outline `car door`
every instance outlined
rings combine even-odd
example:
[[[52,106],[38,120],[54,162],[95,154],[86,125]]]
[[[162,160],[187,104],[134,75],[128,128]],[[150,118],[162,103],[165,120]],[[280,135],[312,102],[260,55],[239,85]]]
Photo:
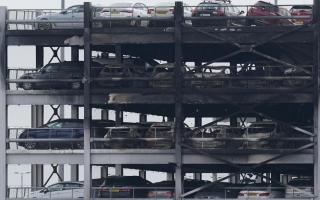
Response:
[[[60,82],[55,81],[52,79],[57,79],[61,78],[59,76],[60,65],[57,63],[52,63],[47,65],[41,75],[41,79],[45,79],[48,80],[48,81],[41,83],[48,88],[54,88],[60,85],[62,83]]]
[[[83,184],[77,183],[66,183],[65,182],[63,190],[64,192],[65,193],[60,193],[64,195],[60,197],[62,198],[68,198],[72,199],[83,198],[84,194],[83,188]]]
[[[51,185],[46,189],[48,189],[46,193],[44,194],[44,198],[49,199],[56,199],[61,197],[62,195],[60,194],[64,191],[62,191],[63,187],[63,184],[59,183]]]
[[[56,15],[55,15],[53,20],[69,21],[71,22],[63,23],[55,23],[55,27],[58,28],[72,28],[73,24],[71,21],[73,16],[73,12],[74,6],[70,7],[62,11]]]
[[[73,28],[83,28],[84,26],[83,20],[84,18],[84,6],[82,5],[78,5],[80,6],[75,6],[72,13],[72,20],[74,21],[73,26]]]

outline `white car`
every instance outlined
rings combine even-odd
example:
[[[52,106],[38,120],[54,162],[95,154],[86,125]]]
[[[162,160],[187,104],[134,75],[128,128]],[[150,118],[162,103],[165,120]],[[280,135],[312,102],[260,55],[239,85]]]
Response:
[[[69,198],[75,198],[73,199],[79,198],[83,198],[84,196],[83,183],[79,182],[61,182],[49,186],[40,190],[34,191],[32,192],[27,196],[24,198],[33,198],[38,199],[36,198],[46,199],[50,199]]]
[[[79,28],[83,28],[84,26],[83,20],[84,16],[84,6],[82,5],[75,5],[55,14],[54,12],[43,14],[37,17],[36,20],[40,20],[44,22],[35,23],[34,26],[35,29],[40,29],[44,30],[49,29],[58,29]],[[60,23],[59,21],[68,21],[67,23],[63,22]],[[56,22],[50,22],[50,20],[53,21],[58,21]]]
[[[145,27],[149,25],[149,20],[145,19],[140,20],[134,19],[132,18],[147,18],[151,16],[148,13],[148,8],[145,4],[141,3],[131,3],[124,2],[120,3],[116,3],[112,4],[108,7],[102,9],[101,14],[100,12],[99,17],[107,19],[105,23],[104,21],[104,25],[107,27],[115,26],[119,25],[124,26],[141,26]],[[112,19],[120,19],[118,20],[112,20],[108,21],[107,18]]]
[[[175,2],[173,1],[169,2],[163,2],[155,4],[154,6],[149,8],[149,12],[152,17],[160,19],[158,20],[152,20],[150,23],[151,26],[173,26],[174,24],[173,18],[174,16],[174,12]],[[192,15],[192,8],[186,4],[185,3],[183,4],[184,8],[184,17],[191,17]],[[172,17],[172,19],[170,20],[164,20],[160,18],[169,18],[167,17]],[[191,20],[186,20],[187,25],[188,24],[191,24]]]

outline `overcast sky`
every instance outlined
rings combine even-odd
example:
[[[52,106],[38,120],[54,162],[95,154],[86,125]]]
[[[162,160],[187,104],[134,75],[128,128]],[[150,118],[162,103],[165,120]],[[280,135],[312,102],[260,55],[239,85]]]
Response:
[[[43,8],[50,9],[48,8],[56,9],[60,8],[61,4],[61,0],[0,0],[0,6],[6,6],[11,9],[15,8],[19,9],[20,8],[30,8],[28,9],[36,8],[40,9]],[[279,5],[298,4],[312,4],[313,0],[278,0]],[[92,2],[93,4],[106,5],[106,6],[112,3],[119,2],[121,1],[119,0],[85,0],[88,2]],[[238,5],[248,4],[252,4],[256,2],[258,0],[232,0],[232,3]],[[145,3],[151,6],[159,2],[164,2],[173,1],[171,0],[140,0],[140,2]],[[76,4],[81,4],[85,1],[81,0],[65,0],[66,2],[66,7]],[[183,1],[191,6],[198,4],[201,0],[185,0]],[[274,0],[264,0],[270,2],[274,3]],[[139,3],[139,0],[135,1]]]

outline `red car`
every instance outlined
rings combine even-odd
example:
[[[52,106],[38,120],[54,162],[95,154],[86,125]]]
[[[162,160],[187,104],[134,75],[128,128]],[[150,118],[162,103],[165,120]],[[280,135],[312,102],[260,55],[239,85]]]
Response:
[[[256,17],[256,19],[247,19],[247,25],[251,26],[252,25],[293,25],[293,23],[291,19],[289,19],[291,15],[289,11],[287,9],[278,7],[278,6],[262,1],[258,1],[255,5],[250,8],[247,13],[247,16],[252,17]],[[276,16],[289,17],[286,19],[287,18],[279,19],[268,19],[258,18],[260,17],[264,17],[268,16]]]
[[[299,16],[308,17],[308,19],[294,19],[293,22],[297,25],[309,24],[313,21],[312,20],[313,7],[309,5],[294,5],[290,10],[291,15],[294,16]]]

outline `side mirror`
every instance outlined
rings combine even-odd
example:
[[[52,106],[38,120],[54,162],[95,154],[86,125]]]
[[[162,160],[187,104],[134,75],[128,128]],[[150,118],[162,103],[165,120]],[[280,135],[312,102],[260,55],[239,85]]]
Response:
[[[239,15],[241,15],[245,13],[244,11],[240,11]]]
[[[67,14],[67,12],[68,11],[64,10],[59,13],[61,14]]]

